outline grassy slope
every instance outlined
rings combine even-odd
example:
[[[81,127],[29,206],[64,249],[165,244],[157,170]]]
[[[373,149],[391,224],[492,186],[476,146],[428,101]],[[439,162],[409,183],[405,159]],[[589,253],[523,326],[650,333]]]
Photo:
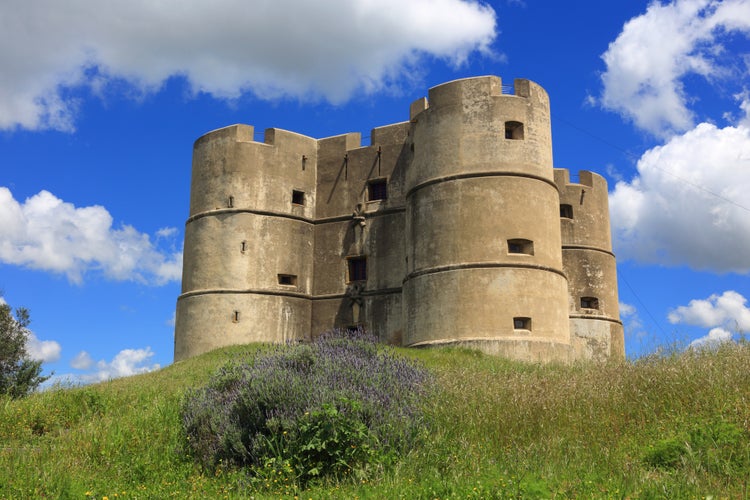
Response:
[[[299,492],[281,483],[275,491],[307,498],[691,498],[712,494],[719,497],[747,498],[750,473],[750,445],[746,437],[750,424],[750,345],[697,353],[693,352],[610,365],[538,366],[515,363],[465,350],[398,350],[405,355],[419,360],[437,375],[441,391],[427,404],[432,428],[423,445],[415,449],[394,469],[371,477]],[[182,454],[178,401],[187,388],[200,385],[222,363],[256,351],[254,347],[237,347],[221,350],[144,375],[81,388],[48,391],[20,401],[0,400],[0,498],[86,498],[247,497],[247,482],[240,471],[220,470],[208,476]],[[732,448],[734,466],[725,460],[712,464],[691,451],[676,469],[655,469],[644,464],[643,457],[658,442],[716,422],[731,422],[746,432],[741,442]]]

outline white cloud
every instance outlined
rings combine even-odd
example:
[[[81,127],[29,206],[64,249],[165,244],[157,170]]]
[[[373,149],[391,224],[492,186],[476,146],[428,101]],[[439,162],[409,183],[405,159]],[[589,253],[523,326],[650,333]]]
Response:
[[[76,355],[70,363],[70,366],[75,369],[82,370],[87,370],[93,366],[94,362],[89,353],[85,351],[81,351]]]
[[[750,273],[750,205],[747,195],[750,190],[750,129],[744,123],[745,118],[736,126],[721,128],[703,122],[687,133],[673,138],[663,145],[647,151],[637,163],[638,174],[631,182],[618,182],[609,196],[614,249],[620,258],[669,265],[687,265],[695,269],[744,273]]]
[[[119,228],[112,228],[113,218],[103,206],[77,207],[59,199],[47,191],[43,191],[19,204],[7,188],[0,187],[0,262],[65,274],[71,282],[80,283],[87,272],[98,271],[113,280],[130,280],[158,285],[181,279],[182,252],[163,252],[153,244],[148,234],[141,233],[131,226],[122,224]]]
[[[35,0],[10,0],[0,3],[0,19],[5,19],[0,34],[0,63],[4,73],[0,85],[0,129],[16,128],[73,130],[77,103],[64,89],[87,86],[95,92],[106,92],[107,84],[115,80],[129,82],[140,92],[156,91],[170,76],[184,76],[193,92],[205,92],[221,98],[235,98],[246,92],[266,99],[287,96],[305,99],[322,97],[332,102],[341,102],[357,91],[374,92],[409,79],[422,56],[437,57],[459,66],[475,51],[487,54],[496,35],[496,14],[488,4],[474,0],[323,0],[313,2],[298,0],[247,3],[241,0],[162,2],[134,0],[104,4],[95,0]]]
[[[32,359],[44,362],[52,362],[56,361],[60,358],[61,348],[60,344],[58,342],[50,340],[39,340],[33,332],[29,331],[26,347],[28,354]]]
[[[687,105],[690,97],[685,91],[683,80],[687,75],[700,75],[711,81],[720,81],[732,75],[728,58],[735,62],[737,55],[728,55],[723,42],[733,32],[750,34],[750,0],[677,0],[664,4],[658,1],[652,2],[645,13],[628,21],[618,37],[602,56],[607,68],[601,77],[604,87],[600,102],[604,107],[619,112],[640,128],[663,138],[687,130],[694,126],[694,117]]]
[[[27,335],[26,350],[30,358],[38,361],[47,362],[53,362],[59,360],[62,348],[58,342],[49,340],[39,340],[31,330],[26,329]],[[2,295],[0,298],[0,305],[6,305],[7,303]]]
[[[717,327],[710,330],[708,334],[693,341],[688,346],[693,348],[710,347],[715,347],[722,343],[727,342],[732,340],[732,334],[728,331],[722,328]]]
[[[699,299],[691,300],[687,306],[680,306],[668,314],[669,321],[674,324],[678,323],[704,327],[720,327],[743,331],[750,331],[750,308],[746,307],[747,299],[739,293],[729,290],[720,295],[712,295],[706,299]]]
[[[98,361],[95,366],[96,370],[92,373],[81,375],[77,377],[82,383],[98,382],[145,373],[161,368],[159,364],[149,364],[148,360],[154,356],[154,352],[148,347],[144,349],[125,349],[121,351],[109,362],[102,360]],[[81,362],[79,366],[83,366],[91,360],[87,353],[83,352],[75,358]]]

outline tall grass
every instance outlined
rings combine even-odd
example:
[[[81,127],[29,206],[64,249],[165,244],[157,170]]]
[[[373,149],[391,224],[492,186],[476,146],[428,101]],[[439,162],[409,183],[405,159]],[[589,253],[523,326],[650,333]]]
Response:
[[[400,350],[403,355],[417,359],[436,375],[438,389],[428,404],[429,435],[397,464],[373,479],[328,482],[299,493],[302,498],[697,498],[712,495],[716,498],[748,498],[750,471],[750,345],[727,344],[712,350],[674,352],[620,363],[540,366],[511,362],[464,349]],[[230,359],[253,355],[258,347],[239,347],[218,351],[144,375],[81,388],[48,391],[20,401],[0,400],[0,498],[165,498],[170,497],[279,498],[274,489],[252,491],[243,471],[220,467],[209,474],[184,454],[185,437],[180,429],[179,404],[185,391],[205,384],[210,374]],[[676,449],[675,459],[660,459],[660,453]]]

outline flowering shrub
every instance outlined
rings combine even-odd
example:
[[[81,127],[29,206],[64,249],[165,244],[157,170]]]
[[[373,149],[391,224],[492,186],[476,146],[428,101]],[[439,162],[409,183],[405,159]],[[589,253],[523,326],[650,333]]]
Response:
[[[210,468],[225,463],[252,467],[259,472],[271,464],[288,464],[301,484],[312,478],[327,475],[336,477],[375,464],[388,463],[413,444],[422,425],[420,403],[430,385],[430,378],[426,371],[399,357],[361,331],[353,333],[336,331],[325,334],[312,343],[277,346],[252,359],[226,366],[213,376],[206,387],[190,392],[183,403],[182,419],[190,450],[201,463]]]

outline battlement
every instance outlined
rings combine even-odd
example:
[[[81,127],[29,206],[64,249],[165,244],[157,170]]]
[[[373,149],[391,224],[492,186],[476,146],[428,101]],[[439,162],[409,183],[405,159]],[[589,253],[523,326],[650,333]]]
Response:
[[[593,189],[608,191],[606,179],[602,176],[596,173],[586,170],[580,170],[578,173],[578,182],[571,182],[570,177],[570,172],[568,169],[556,168],[554,171],[554,179],[555,183],[561,191],[570,187],[574,187],[587,186]]]
[[[243,124],[235,124],[228,126],[213,130],[206,133],[197,139],[194,143],[194,150],[209,142],[216,141],[249,142],[254,142],[254,126]]]
[[[515,79],[513,85],[503,85],[501,77],[496,76],[478,77],[459,79],[436,86],[429,89],[427,98],[423,97],[412,102],[410,109],[410,120],[415,121],[418,115],[431,107],[435,108],[460,104],[465,105],[472,100],[480,101],[495,98],[529,98],[535,96],[540,96],[544,102],[548,102],[548,97],[545,90],[537,84],[527,79]]]

